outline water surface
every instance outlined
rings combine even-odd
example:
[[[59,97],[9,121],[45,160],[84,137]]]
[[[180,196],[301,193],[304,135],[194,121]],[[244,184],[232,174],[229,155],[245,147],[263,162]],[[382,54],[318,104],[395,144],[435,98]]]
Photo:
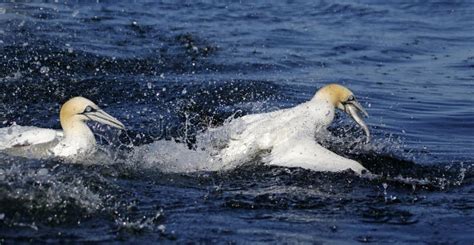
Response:
[[[54,160],[34,160],[0,154],[0,240],[7,242],[52,242],[119,241],[147,243],[153,241],[237,242],[380,243],[450,243],[469,244],[473,242],[474,177],[472,167],[474,160],[474,48],[474,3],[464,0],[434,3],[360,0],[354,1],[291,1],[268,3],[262,1],[243,3],[208,1],[174,3],[170,1],[107,2],[54,4],[40,1],[0,4],[0,123],[3,128],[13,124],[59,128],[58,113],[60,105],[70,97],[80,95],[91,99],[124,123],[129,130],[124,134],[93,123],[98,140],[108,155],[90,159],[86,164],[72,164]],[[330,129],[333,134],[320,143],[336,152],[359,161],[370,170],[385,177],[371,180],[357,177],[350,173],[319,173],[301,169],[262,166],[258,159],[230,171],[190,171],[169,174],[163,170],[196,158],[185,146],[196,148],[196,133],[211,127],[223,126],[225,118],[291,107],[310,99],[319,87],[332,82],[344,84],[353,91],[369,112],[368,123],[374,136],[370,145],[357,144],[364,138],[359,129],[342,113]],[[147,160],[171,159],[178,154],[181,161],[168,160],[156,165]],[[128,154],[138,150],[141,159]]]

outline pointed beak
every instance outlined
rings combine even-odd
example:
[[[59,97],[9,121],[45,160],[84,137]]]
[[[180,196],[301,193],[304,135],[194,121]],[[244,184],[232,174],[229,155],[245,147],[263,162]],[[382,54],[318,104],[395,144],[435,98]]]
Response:
[[[366,111],[357,101],[353,100],[354,101],[349,101],[344,104],[345,112],[349,114],[352,118],[364,131],[366,135],[366,143],[369,143],[370,139],[370,132],[368,127],[361,117],[360,118],[359,112],[368,117],[368,113]]]
[[[125,130],[125,126],[118,120],[110,115],[104,111],[100,109],[97,110],[92,112],[90,112],[85,114],[88,119],[99,122],[110,126],[124,130]]]

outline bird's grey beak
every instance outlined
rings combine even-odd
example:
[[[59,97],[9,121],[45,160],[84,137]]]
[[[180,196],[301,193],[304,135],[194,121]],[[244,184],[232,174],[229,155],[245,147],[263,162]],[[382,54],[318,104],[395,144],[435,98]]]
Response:
[[[125,130],[125,126],[118,120],[110,115],[104,111],[100,109],[84,114],[91,120],[99,122],[117,128],[124,130]]]
[[[366,135],[366,143],[369,143],[370,139],[370,132],[368,127],[361,117],[360,117],[359,113],[360,111],[363,115],[368,116],[368,114],[364,108],[355,100],[351,100],[353,101],[348,101],[344,104],[345,112],[349,114],[352,118],[364,131]]]

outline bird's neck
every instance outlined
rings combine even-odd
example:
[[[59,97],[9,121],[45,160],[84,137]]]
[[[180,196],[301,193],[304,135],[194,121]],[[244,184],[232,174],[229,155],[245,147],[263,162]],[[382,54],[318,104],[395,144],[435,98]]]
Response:
[[[89,128],[85,122],[78,120],[65,120],[61,122],[64,133],[64,137],[63,141],[75,146],[79,148],[86,148],[95,147],[96,143],[94,135],[90,128]]]
[[[310,110],[309,113],[313,114],[315,118],[314,119],[319,126],[325,127],[329,126],[332,122],[334,118],[335,114],[335,108],[334,103],[331,98],[332,97],[325,95],[327,94],[316,94],[311,100],[307,102],[310,106],[308,106],[309,110]]]

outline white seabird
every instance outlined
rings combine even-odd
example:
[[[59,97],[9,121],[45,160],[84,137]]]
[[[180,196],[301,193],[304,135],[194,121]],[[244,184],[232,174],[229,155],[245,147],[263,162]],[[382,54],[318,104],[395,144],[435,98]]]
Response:
[[[46,129],[30,126],[21,126],[15,125],[5,128],[0,128],[0,150],[10,154],[38,158],[54,157],[69,158],[75,159],[82,156],[90,155],[96,151],[96,141],[93,133],[86,123],[87,120],[95,121],[121,129],[125,129],[125,126],[119,121],[101,109],[94,102],[82,97],[74,97],[62,105],[60,112],[60,123],[63,130]]]
[[[357,101],[351,91],[342,85],[330,84],[320,89],[311,100],[292,108],[266,113],[248,115],[232,120],[229,126],[231,130],[229,140],[216,156],[225,166],[234,166],[238,164],[247,162],[260,155],[266,164],[290,167],[300,167],[317,171],[339,172],[350,169],[359,174],[367,171],[361,164],[353,160],[342,157],[326,149],[315,141],[315,133],[331,124],[334,118],[336,107],[350,115],[366,133],[368,143],[370,135],[368,128],[357,112],[369,115]]]

